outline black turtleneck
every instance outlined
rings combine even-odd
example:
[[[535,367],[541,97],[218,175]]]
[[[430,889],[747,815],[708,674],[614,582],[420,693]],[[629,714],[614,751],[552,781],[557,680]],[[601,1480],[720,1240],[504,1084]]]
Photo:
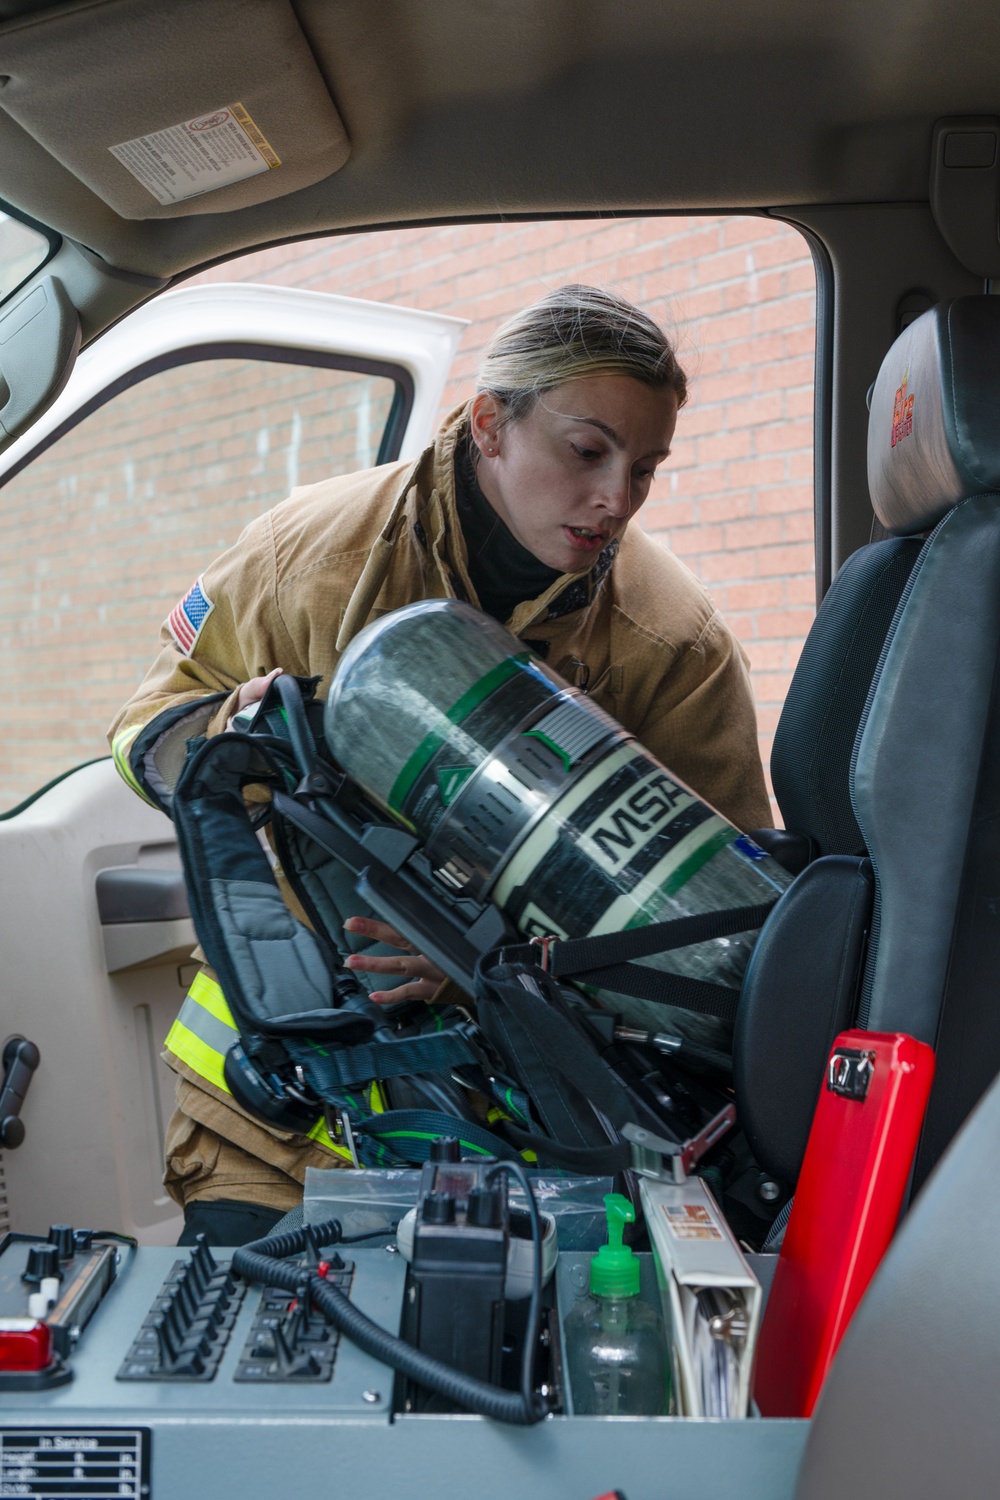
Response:
[[[467,550],[469,575],[483,610],[504,625],[519,603],[538,598],[562,575],[559,570],[548,567],[518,542],[484,495],[478,482],[472,452],[474,445],[468,438],[457,450],[455,461],[456,492],[458,513]]]

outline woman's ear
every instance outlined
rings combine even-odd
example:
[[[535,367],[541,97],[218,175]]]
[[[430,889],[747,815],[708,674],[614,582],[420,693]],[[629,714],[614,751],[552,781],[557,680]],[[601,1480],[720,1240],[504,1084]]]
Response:
[[[490,393],[480,391],[473,399],[470,410],[470,424],[472,437],[484,458],[495,458],[499,453],[502,418],[502,408],[497,398]]]

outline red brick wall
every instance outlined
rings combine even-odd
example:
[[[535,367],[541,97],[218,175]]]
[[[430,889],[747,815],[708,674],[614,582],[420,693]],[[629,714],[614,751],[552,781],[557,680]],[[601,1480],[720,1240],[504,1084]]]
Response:
[[[579,279],[615,288],[676,330],[692,396],[640,521],[703,578],[750,654],[758,703],[764,761],[792,668],[813,613],[811,473],[814,285],[809,252],[798,233],[765,218],[637,219],[415,229],[314,241],[245,257],[200,276],[200,282],[245,280],[311,288],[455,314],[470,319],[445,397],[446,410],[471,392],[479,350],[500,319],[557,285]],[[137,683],[155,651],[159,623],[211,556],[231,543],[247,520],[282,497],[289,487],[362,462],[369,422],[351,417],[361,403],[374,415],[385,396],[352,377],[286,367],[282,373],[220,363],[165,372],[117,397],[0,490],[0,680],[9,732],[0,755],[0,811],[78,762],[105,753],[104,727]]]
[[[814,610],[812,432],[815,284],[810,252],[798,232],[764,217],[657,218],[409,229],[311,242],[252,255],[205,273],[198,282],[243,280],[309,288],[438,311],[470,319],[446,394],[445,410],[471,392],[479,353],[498,321],[565,281],[586,281],[616,289],[677,333],[684,364],[692,377],[690,403],[680,416],[672,456],[663,466],[641,517],[646,528],[672,548],[707,585],[751,658],[765,767],[780,707]]]

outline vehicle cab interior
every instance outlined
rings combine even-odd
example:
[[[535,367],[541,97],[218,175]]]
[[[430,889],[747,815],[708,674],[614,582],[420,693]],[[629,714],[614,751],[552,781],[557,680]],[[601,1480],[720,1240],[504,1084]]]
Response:
[[[240,278],[240,259],[440,226],[545,226],[712,217],[788,226],[804,238],[816,277],[812,465],[816,605],[769,746],[776,828],[747,831],[787,886],[761,926],[738,996],[722,1129],[738,1131],[758,1219],[739,1214],[711,1176],[713,1138],[665,1149],[645,1122],[625,1129],[650,1224],[640,1248],[643,1296],[677,1324],[720,1279],[684,1280],[683,1255],[724,1240],[756,1289],[738,1335],[714,1323],[713,1369],[745,1341],[744,1411],[685,1405],[681,1355],[669,1404],[648,1418],[590,1417],[568,1391],[564,1309],[584,1297],[594,1244],[564,1233],[543,1327],[534,1290],[502,1379],[516,1393],[515,1347],[545,1346],[545,1420],[421,1390],[422,1366],[388,1347],[408,1343],[479,1370],[462,1337],[434,1340],[429,1309],[474,1293],[419,1280],[420,1248],[446,1168],[473,1170],[442,1153],[411,1174],[420,1215],[407,1243],[363,1225],[357,1244],[323,1256],[298,1217],[282,1250],[230,1264],[205,1246],[178,1261],[179,1208],[162,1187],[162,1145],[175,1082],[159,1056],[195,968],[196,930],[174,824],[99,747],[56,774],[34,774],[110,680],[138,682],[148,650],[115,640],[117,600],[141,595],[178,540],[169,523],[150,530],[149,568],[122,564],[99,511],[73,541],[106,576],[100,644],[69,682],[55,650],[26,655],[30,621],[7,618],[10,775],[21,790],[0,813],[0,927],[6,964],[0,1109],[0,1392],[0,1494],[70,1494],[44,1467],[55,1450],[114,1451],[125,1488],[85,1492],[196,1497],[237,1481],[248,1494],[416,1492],[446,1480],[484,1495],[775,1500],[989,1493],[1000,1457],[992,1406],[1000,1353],[994,1274],[1000,1203],[991,1183],[1000,1140],[1000,911],[1000,438],[1000,23],[982,2],[851,6],[531,0],[383,0],[0,0],[0,535],[40,559],[46,524],[19,500],[77,480],[43,464],[123,392],[173,380],[193,430],[228,394],[191,376],[199,360],[249,361],[272,401],[304,373],[340,403],[310,458],[280,471],[290,484],[419,455],[441,410],[466,325],[451,303],[357,300],[348,284],[262,286]],[[866,1038],[895,1045],[891,1104],[921,1078],[920,1106],[864,1148],[821,1135],[823,1108],[860,1112],[876,1057]],[[883,1237],[854,1293],[806,1273],[841,1233],[868,1234],[875,1218]],[[806,1405],[784,1395],[805,1329],[824,1327],[829,1357]],[[189,1364],[169,1321],[194,1288],[218,1315]],[[74,1317],[28,1319],[20,1304],[54,1273]],[[240,530],[234,514],[190,561],[191,577]],[[328,1317],[330,1358],[289,1344],[285,1310],[299,1342]],[[697,1180],[710,1202],[703,1221],[668,1195]],[[95,474],[110,461],[97,440],[73,460]],[[164,418],[162,464],[189,432]],[[300,403],[306,429],[327,421],[307,391]],[[224,435],[195,459],[210,478]],[[256,435],[256,473],[275,460]]]

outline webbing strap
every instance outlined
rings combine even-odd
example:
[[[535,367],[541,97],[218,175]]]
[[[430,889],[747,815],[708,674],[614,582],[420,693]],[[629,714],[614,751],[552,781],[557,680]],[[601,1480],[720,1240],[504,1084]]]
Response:
[[[481,966],[477,979],[478,1018],[483,1031],[529,1094],[533,1115],[540,1121],[547,1135],[527,1134],[512,1123],[505,1127],[506,1135],[520,1145],[533,1149],[542,1161],[578,1171],[604,1171],[626,1165],[627,1154],[618,1141],[610,1140],[604,1120],[615,1130],[636,1117],[636,1101],[560,1004],[556,985],[547,976],[515,965]]]
[[[457,1137],[466,1153],[508,1160],[519,1160],[518,1152],[498,1136],[471,1122],[428,1110],[394,1110],[359,1121],[352,1120],[352,1130],[370,1150],[362,1149],[360,1155],[371,1165],[385,1165],[387,1156],[394,1156],[415,1164],[420,1164],[429,1159],[431,1146],[441,1135]]]
[[[398,1038],[331,1050],[316,1045],[311,1047],[288,1041],[285,1048],[301,1065],[311,1087],[321,1099],[373,1079],[386,1079],[424,1073],[447,1072],[455,1067],[478,1061],[478,1055],[468,1040],[456,1029],[410,1038]]]
[[[775,904],[774,900],[754,905],[709,912],[590,937],[560,941],[553,945],[551,971],[556,977],[598,969],[759,928]]]
[[[621,964],[577,975],[578,981],[599,986],[605,990],[675,1007],[726,1022],[734,1022],[737,1013],[740,991],[688,976],[634,964]]]
[[[549,947],[549,972],[556,978],[563,977],[618,993],[673,1006],[729,1022],[735,1019],[740,991],[722,985],[630,962],[761,927],[776,902],[770,902],[706,913],[587,938],[558,940]],[[505,961],[538,963],[539,949],[533,944],[503,949]]]

